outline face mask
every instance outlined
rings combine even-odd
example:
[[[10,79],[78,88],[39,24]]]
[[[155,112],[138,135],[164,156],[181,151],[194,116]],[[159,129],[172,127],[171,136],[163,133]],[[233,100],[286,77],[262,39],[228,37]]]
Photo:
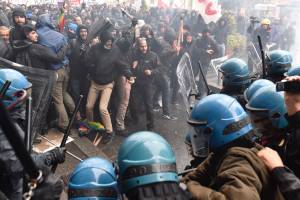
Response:
[[[193,154],[197,157],[204,158],[208,156],[209,152],[209,141],[211,133],[211,129],[209,127],[205,126],[191,126],[190,124],[191,139]]]
[[[265,111],[251,111],[250,110],[249,115],[251,119],[252,124],[254,127],[255,131],[265,136],[270,135],[272,135],[275,128],[273,125],[272,120],[270,119],[268,111],[267,110]],[[275,119],[274,119],[275,121],[277,120]]]

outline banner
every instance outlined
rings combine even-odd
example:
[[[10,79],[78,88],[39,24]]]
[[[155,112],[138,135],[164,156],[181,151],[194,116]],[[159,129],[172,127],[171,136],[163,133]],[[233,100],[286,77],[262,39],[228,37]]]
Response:
[[[23,4],[28,6],[33,5],[51,4],[57,4],[57,0],[13,0],[12,3],[16,5],[20,5]]]
[[[206,24],[208,24],[211,22],[217,22],[220,17],[222,16],[221,13],[221,6],[218,2],[218,0],[194,0],[193,9],[199,12],[203,18]]]
[[[69,1],[69,5],[73,7],[80,6],[81,0],[69,0],[68,3]]]

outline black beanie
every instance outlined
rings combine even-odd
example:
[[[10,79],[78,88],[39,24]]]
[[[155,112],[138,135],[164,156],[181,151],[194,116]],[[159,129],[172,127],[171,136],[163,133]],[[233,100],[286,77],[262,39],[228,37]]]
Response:
[[[112,40],[113,42],[114,37],[113,39],[112,33],[108,31],[105,31],[101,33],[100,36],[101,43],[104,45],[108,40]]]
[[[35,31],[36,30],[34,25],[31,24],[27,24],[23,26],[22,29],[24,34],[26,35],[32,31]]]
[[[24,17],[26,18],[25,11],[22,9],[24,8],[18,7],[13,10],[12,15],[13,17],[17,16]]]

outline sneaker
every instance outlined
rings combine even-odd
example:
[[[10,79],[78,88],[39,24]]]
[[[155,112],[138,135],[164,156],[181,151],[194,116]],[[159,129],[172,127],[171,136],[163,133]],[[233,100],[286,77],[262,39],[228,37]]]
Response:
[[[115,133],[107,133],[105,132],[102,136],[101,140],[101,144],[107,144],[111,142],[113,138],[114,134]]]
[[[163,118],[168,120],[172,120],[173,121],[179,119],[177,117],[163,114],[162,117]]]

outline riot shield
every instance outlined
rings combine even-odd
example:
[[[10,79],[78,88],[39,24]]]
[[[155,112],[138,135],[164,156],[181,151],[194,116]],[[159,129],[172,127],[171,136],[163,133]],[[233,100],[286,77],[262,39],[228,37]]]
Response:
[[[31,93],[32,100],[33,98],[32,107],[32,137],[30,138],[35,138],[36,134],[41,132],[46,121],[46,117],[49,106],[50,105],[52,89],[55,81],[55,72],[36,68],[29,67],[15,63],[5,59],[0,58],[0,68],[10,68],[18,71],[27,77],[32,84]]]
[[[110,19],[106,19],[102,17],[103,18],[101,18],[93,23],[90,28],[87,40],[87,43],[90,43],[94,38],[100,34],[101,34],[101,32],[105,31],[112,27],[112,25],[110,21],[108,20]]]
[[[252,41],[248,47],[248,58],[253,66],[252,68],[251,75],[262,75],[263,73],[262,62],[261,57],[259,53],[259,52],[255,46],[253,42]],[[252,67],[250,66],[249,66],[250,68]]]
[[[208,72],[206,76],[207,81],[209,85],[217,89],[220,89],[222,87],[221,72],[219,70],[220,66],[227,60],[228,60],[228,56],[223,56],[225,57],[215,58],[217,59],[212,59],[209,66]]]
[[[191,95],[195,95],[198,94],[198,89],[195,80],[191,63],[190,57],[188,53],[185,53],[182,57],[177,67],[176,76],[177,74],[179,86],[179,93],[181,94],[184,104],[186,111],[189,116],[190,113],[190,105],[189,98]]]

